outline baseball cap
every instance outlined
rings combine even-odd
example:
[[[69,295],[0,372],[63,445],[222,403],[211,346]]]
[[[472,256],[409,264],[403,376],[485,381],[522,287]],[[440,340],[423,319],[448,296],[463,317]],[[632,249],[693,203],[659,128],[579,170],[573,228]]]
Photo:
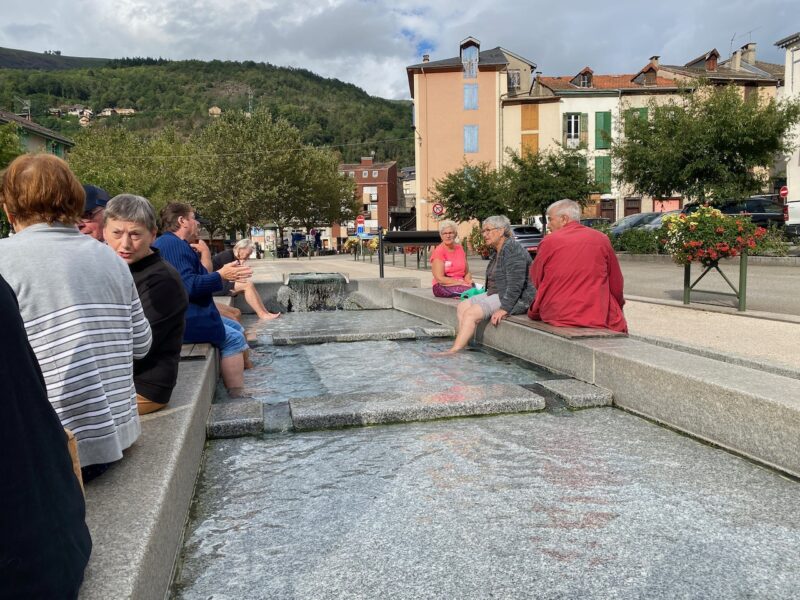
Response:
[[[92,185],[83,185],[85,193],[85,198],[84,213],[90,212],[98,207],[105,208],[106,205],[110,198],[108,193],[102,188]]]

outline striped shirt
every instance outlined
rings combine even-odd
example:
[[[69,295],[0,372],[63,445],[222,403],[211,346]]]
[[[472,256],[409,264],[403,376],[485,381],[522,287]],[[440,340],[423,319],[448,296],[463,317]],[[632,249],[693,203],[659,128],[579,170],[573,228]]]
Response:
[[[119,460],[123,451],[139,437],[140,429],[133,378],[133,359],[143,358],[151,346],[151,333],[127,264],[106,246],[68,226],[37,224],[26,228],[11,238],[0,241],[0,272],[16,294],[29,341],[36,355],[44,377],[49,399],[64,426],[72,430],[76,437],[82,466]]]

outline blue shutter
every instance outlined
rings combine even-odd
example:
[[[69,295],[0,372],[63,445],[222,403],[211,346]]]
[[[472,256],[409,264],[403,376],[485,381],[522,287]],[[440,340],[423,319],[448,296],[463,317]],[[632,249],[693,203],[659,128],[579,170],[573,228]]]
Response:
[[[464,110],[478,110],[478,84],[464,84]]]
[[[478,125],[466,125],[464,128],[464,153],[477,153],[479,148],[478,141]]]

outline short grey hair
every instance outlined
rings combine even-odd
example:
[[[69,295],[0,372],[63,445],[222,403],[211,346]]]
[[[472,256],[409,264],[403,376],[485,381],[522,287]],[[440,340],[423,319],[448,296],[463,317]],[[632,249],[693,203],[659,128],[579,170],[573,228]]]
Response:
[[[141,196],[130,194],[120,194],[111,199],[106,205],[104,215],[104,226],[110,220],[116,220],[132,222],[142,225],[149,231],[157,230],[157,221],[155,211],[151,203],[145,198]]]
[[[483,222],[483,227],[488,226],[492,228],[502,228],[505,237],[510,237],[511,235],[510,220],[506,216],[502,215],[496,215],[486,218]]]
[[[254,244],[251,239],[247,238],[243,238],[236,243],[233,248],[234,255],[236,255],[238,251],[242,250],[246,250],[252,253],[254,249]]]
[[[448,229],[452,229],[456,234],[458,231],[458,227],[457,223],[452,220],[448,219],[444,219],[438,222],[438,230],[440,234],[444,231]]]
[[[562,199],[553,203],[548,207],[547,212],[553,215],[564,215],[571,221],[579,221],[581,217],[581,208],[578,203],[570,199]]]

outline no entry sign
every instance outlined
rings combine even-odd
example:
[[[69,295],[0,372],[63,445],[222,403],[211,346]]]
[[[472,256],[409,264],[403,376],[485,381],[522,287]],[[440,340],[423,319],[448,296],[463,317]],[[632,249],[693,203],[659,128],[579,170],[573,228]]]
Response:
[[[363,215],[359,215],[356,217],[356,221],[357,225],[364,225],[365,221],[365,217]]]
[[[784,199],[788,197],[788,187],[784,185],[780,188],[779,193],[780,197]]]

